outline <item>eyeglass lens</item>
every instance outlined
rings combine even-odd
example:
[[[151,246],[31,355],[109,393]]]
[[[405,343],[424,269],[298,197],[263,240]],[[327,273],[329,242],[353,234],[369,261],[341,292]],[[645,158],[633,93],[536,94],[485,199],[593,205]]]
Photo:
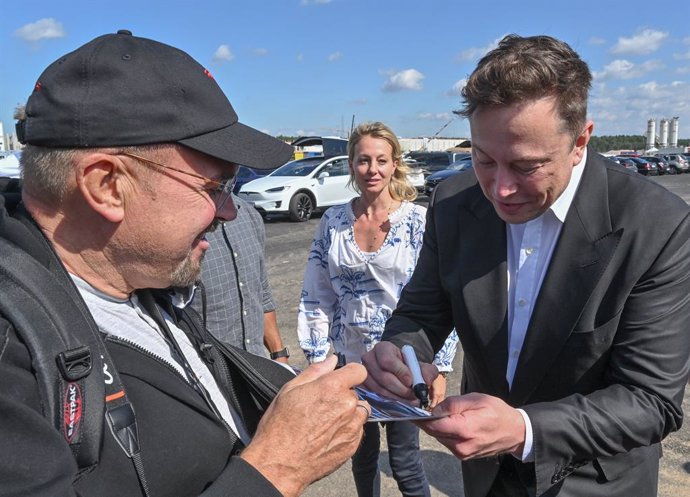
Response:
[[[237,175],[235,175],[229,179],[222,182],[215,191],[214,199],[217,211],[223,208],[227,201],[230,197],[232,193],[237,180]]]

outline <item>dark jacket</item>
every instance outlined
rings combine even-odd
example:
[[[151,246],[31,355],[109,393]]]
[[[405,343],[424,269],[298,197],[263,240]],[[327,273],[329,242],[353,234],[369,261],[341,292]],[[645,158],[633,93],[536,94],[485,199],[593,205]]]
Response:
[[[136,413],[144,468],[152,496],[279,496],[278,491],[257,471],[236,455],[243,447],[225,423],[216,416],[195,389],[175,370],[134,345],[108,337],[106,346]],[[104,431],[99,464],[80,474],[69,446],[50,420],[44,417],[36,379],[28,350],[11,323],[0,314],[0,496],[137,496],[143,494],[133,466],[106,426]],[[16,244],[16,250],[23,250],[50,269],[73,299],[83,302],[67,273],[38,228],[20,206],[15,217],[9,217],[0,194],[0,236]],[[219,384],[230,402],[242,416],[250,432],[254,432],[262,411],[261,403],[253,399],[251,381],[231,367]],[[175,316],[179,325],[191,338],[193,343],[211,342],[194,312],[173,309],[161,295],[144,292]],[[273,362],[239,351],[252,369],[269,378],[277,379],[278,386],[292,377],[286,370]],[[208,362],[217,379],[220,374],[216,363]]]
[[[537,495],[584,497],[604,495],[614,497],[655,495],[661,440],[682,425],[681,405],[690,363],[690,207],[656,183],[613,165],[590,150],[582,178],[569,210],[531,317],[510,390],[505,378],[508,351],[506,227],[480,189],[473,173],[462,174],[440,183],[429,206],[423,249],[417,266],[383,335],[383,340],[413,344],[428,363],[454,326],[458,331],[464,352],[462,393],[477,392],[493,395],[527,411],[534,431],[534,463],[522,464],[500,458],[475,459],[462,463],[466,496],[483,497],[496,479],[515,466],[523,481],[536,485]]]

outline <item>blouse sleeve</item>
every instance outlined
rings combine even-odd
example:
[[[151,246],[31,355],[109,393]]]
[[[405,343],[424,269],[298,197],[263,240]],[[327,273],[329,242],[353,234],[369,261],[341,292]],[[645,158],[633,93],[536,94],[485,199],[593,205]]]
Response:
[[[440,372],[453,372],[452,363],[456,354],[459,341],[459,338],[455,329],[453,329],[440,350],[435,355],[433,362],[437,367]]]
[[[328,257],[332,240],[328,222],[330,217],[327,212],[322,216],[321,223],[317,229],[309,252],[300,299],[297,330],[299,343],[309,363],[325,361],[330,345],[328,338],[330,327],[334,314],[334,309],[337,302],[337,297],[330,282],[328,262]]]

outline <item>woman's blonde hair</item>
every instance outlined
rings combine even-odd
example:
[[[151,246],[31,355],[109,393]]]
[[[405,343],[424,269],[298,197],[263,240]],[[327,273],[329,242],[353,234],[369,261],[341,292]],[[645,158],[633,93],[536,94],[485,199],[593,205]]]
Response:
[[[397,166],[390,180],[389,189],[392,198],[396,200],[401,200],[414,201],[417,196],[416,188],[409,182],[407,175],[409,168],[402,159],[402,149],[396,136],[389,127],[380,122],[361,123],[355,128],[350,137],[348,143],[347,150],[350,163],[354,163],[354,158],[356,147],[363,137],[368,136],[375,138],[382,139],[388,142],[392,148],[392,159],[397,162]],[[348,184],[353,186],[359,193],[359,189],[354,180],[354,172],[351,167],[350,174],[350,179]]]

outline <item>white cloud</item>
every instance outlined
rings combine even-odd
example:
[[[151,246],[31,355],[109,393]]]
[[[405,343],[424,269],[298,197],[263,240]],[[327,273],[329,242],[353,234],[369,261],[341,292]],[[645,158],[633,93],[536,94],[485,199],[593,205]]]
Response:
[[[646,29],[629,38],[623,37],[619,37],[617,44],[611,49],[611,53],[618,54],[645,55],[657,51],[668,36],[667,32],[658,31],[650,29]]]
[[[595,123],[595,134],[600,135],[627,134],[645,134],[647,120],[651,118],[658,119],[671,116],[679,116],[681,125],[686,131],[690,125],[690,100],[688,96],[690,92],[690,84],[686,81],[675,81],[669,84],[660,83],[652,80],[637,85],[616,87],[612,87],[605,83],[594,84],[590,98],[589,113]]]
[[[592,36],[588,41],[589,44],[594,45],[602,45],[606,43],[606,41],[605,39],[600,37]]]
[[[479,59],[491,50],[497,47],[499,42],[505,35],[494,40],[484,47],[474,47],[464,50],[457,56],[457,60],[462,62],[467,61],[474,61]]]
[[[384,84],[383,89],[384,91],[391,92],[403,90],[422,90],[422,81],[425,77],[423,74],[415,69],[411,68],[390,75],[388,81]]]
[[[304,58],[304,54],[303,53],[299,53],[298,55],[297,53],[296,60],[299,62],[303,62]]]
[[[365,105],[368,103],[368,99],[366,97],[362,97],[360,98],[354,99],[349,101],[348,103],[355,105]]]
[[[689,49],[684,53],[674,53],[673,57],[677,60],[690,60],[690,49]]]
[[[461,91],[463,87],[467,84],[467,78],[462,78],[454,83],[450,89],[446,91],[446,96],[457,98],[461,96]]]
[[[455,115],[449,112],[433,113],[425,112],[423,113],[419,113],[416,115],[416,119],[430,121],[435,121],[446,122],[456,117]]]
[[[44,39],[59,38],[66,36],[61,23],[52,18],[43,18],[34,23],[27,24],[15,31],[15,35],[27,41],[36,41]]]
[[[628,79],[637,78],[655,70],[661,69],[663,65],[661,62],[654,60],[647,61],[640,64],[636,64],[624,59],[617,59],[605,66],[602,71],[594,71],[593,76],[596,80],[619,79]]]
[[[342,53],[338,51],[335,52],[328,55],[328,61],[330,62],[334,62],[342,58]]]
[[[632,62],[620,59],[613,61],[604,67],[602,71],[594,71],[593,74],[594,79],[626,79],[631,74],[635,66]]]
[[[217,62],[222,62],[231,61],[234,59],[234,55],[231,51],[229,46],[225,44],[221,44],[216,50],[213,56],[213,60]]]
[[[268,50],[265,48],[254,48],[253,51],[254,55],[261,57],[268,55]]]
[[[332,0],[301,0],[299,4],[303,6],[314,5],[322,5],[326,4],[331,3]]]

